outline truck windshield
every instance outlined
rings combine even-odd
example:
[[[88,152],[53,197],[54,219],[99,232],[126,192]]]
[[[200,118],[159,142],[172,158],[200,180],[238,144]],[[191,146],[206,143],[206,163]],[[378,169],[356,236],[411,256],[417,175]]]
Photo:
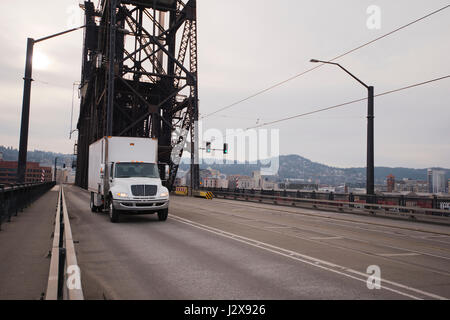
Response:
[[[158,168],[156,164],[148,163],[121,163],[115,163],[115,173],[114,177],[117,178],[145,177],[146,178],[160,178]]]

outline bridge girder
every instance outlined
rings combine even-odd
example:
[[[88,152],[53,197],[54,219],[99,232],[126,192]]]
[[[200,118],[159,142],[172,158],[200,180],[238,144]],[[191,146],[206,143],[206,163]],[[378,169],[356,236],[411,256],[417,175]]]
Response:
[[[122,136],[159,138],[159,162],[169,164],[169,175],[166,179],[169,189],[173,186],[182,154],[186,146],[187,131],[191,135],[191,148],[195,149],[196,134],[193,126],[198,119],[197,35],[196,0],[101,0],[96,9],[92,1],[84,2],[86,26],[84,41],[81,82],[80,87],[81,96],[80,113],[78,123],[78,139],[76,185],[87,189],[88,174],[89,144],[105,136]],[[193,187],[198,186],[198,165],[193,165]],[[192,164],[194,159],[194,152],[191,153]]]

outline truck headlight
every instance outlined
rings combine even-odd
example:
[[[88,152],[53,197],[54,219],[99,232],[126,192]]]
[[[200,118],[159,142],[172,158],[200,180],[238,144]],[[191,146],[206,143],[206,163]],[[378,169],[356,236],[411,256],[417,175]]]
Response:
[[[160,197],[168,197],[169,196],[169,192],[162,192],[160,195]]]
[[[121,198],[127,198],[128,196],[128,194],[127,193],[123,193],[119,192],[120,193],[116,193],[117,196]]]

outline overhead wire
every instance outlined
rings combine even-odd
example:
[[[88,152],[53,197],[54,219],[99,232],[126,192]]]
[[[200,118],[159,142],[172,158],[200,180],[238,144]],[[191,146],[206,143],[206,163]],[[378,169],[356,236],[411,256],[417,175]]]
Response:
[[[316,66],[306,70],[282,81],[276,83],[245,98],[239,100],[233,103],[218,109],[217,110],[200,117],[200,119],[206,118],[223,111],[231,108],[235,106],[251,99],[264,93],[283,85],[284,84],[302,76],[315,70],[323,66],[325,64],[320,64]],[[389,36],[408,27],[421,21],[446,9],[450,7],[450,4],[437,9],[430,13],[412,21],[393,30],[374,39],[356,47],[341,54],[327,61],[332,62],[352,53],[369,45],[373,43]]]
[[[311,111],[291,116],[272,121],[263,123],[258,125],[246,128],[245,131],[258,128],[267,126],[286,121],[302,117],[309,115],[318,113],[338,108],[359,102],[369,99],[366,97],[346,102],[323,108],[321,108]],[[435,82],[450,78],[450,74],[445,76],[444,76],[425,81],[418,83],[395,89],[383,92],[384,93],[375,94],[374,97],[379,97],[387,95],[409,89]]]

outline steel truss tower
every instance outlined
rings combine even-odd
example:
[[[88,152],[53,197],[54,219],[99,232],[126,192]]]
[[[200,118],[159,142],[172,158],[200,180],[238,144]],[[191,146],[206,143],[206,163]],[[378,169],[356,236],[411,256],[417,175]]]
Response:
[[[169,175],[165,177],[167,187],[172,188],[177,172],[182,153],[186,148],[192,150],[191,157],[192,187],[198,187],[199,168],[194,163],[197,136],[194,125],[198,118],[197,41],[196,0],[100,0],[96,8],[92,1],[84,1],[86,26],[84,41],[81,82],[80,86],[81,98],[80,113],[78,123],[78,138],[76,184],[87,189],[88,174],[89,144],[105,136],[120,136],[157,138],[159,142],[159,162],[169,164]],[[187,135],[190,134],[191,142],[187,143]]]

